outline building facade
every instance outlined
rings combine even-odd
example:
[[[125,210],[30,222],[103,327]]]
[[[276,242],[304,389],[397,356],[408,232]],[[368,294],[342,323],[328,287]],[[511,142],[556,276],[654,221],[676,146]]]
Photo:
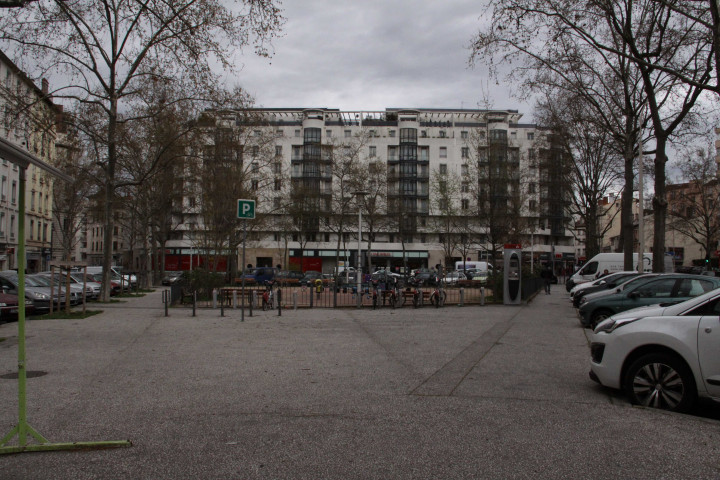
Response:
[[[48,85],[45,80],[40,89],[8,58],[0,51],[0,113],[2,117],[2,127],[0,133],[4,138],[24,148],[48,164],[55,165],[55,144],[57,135],[58,117],[62,112],[61,108],[52,102],[48,93]],[[26,169],[25,221],[26,269],[32,272],[46,269],[51,256],[52,238],[52,202],[53,181],[51,176],[33,165]],[[16,165],[1,158],[0,165],[0,270],[18,268],[17,253],[19,210],[19,186],[21,173]]]
[[[219,146],[228,135],[245,139],[233,150],[240,173],[237,182],[246,185],[240,194],[257,199],[258,218],[252,222],[246,245],[246,264],[331,272],[339,260],[354,266],[358,263],[358,228],[363,228],[360,257],[364,266],[410,269],[440,265],[452,266],[455,261],[494,258],[499,262],[504,244],[520,244],[539,261],[574,262],[576,247],[565,210],[568,186],[563,183],[565,160],[551,133],[537,126],[520,122],[522,114],[513,110],[498,111],[454,109],[389,109],[374,112],[300,108],[296,109],[253,109],[252,115],[218,112],[208,124],[209,138],[203,165],[228,159]],[[169,254],[188,257],[202,250],[203,203],[197,180],[190,178],[172,239],[163,245]],[[228,245],[239,254],[239,243]]]

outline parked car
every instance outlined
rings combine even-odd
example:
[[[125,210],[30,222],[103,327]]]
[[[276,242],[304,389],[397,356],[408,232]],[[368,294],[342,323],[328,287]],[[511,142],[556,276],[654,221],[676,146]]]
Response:
[[[468,279],[464,273],[457,271],[451,271],[446,274],[443,280],[445,283],[450,284],[455,284],[459,281]]]
[[[121,283],[114,279],[111,275],[110,286],[110,296],[118,295],[121,291]],[[100,284],[102,289],[102,274],[89,274],[88,272],[87,276],[91,279]]]
[[[75,280],[79,285],[83,285],[83,281],[86,288],[86,295],[88,298],[95,299],[99,298],[101,291],[101,284],[93,279],[88,275],[84,280],[83,273],[79,272],[71,272],[71,278]]]
[[[617,272],[609,274],[603,277],[576,285],[569,291],[571,298],[574,298],[576,294],[592,288],[605,285],[607,282],[619,277],[619,276],[626,275],[632,273],[638,273],[636,272],[624,272]]]
[[[278,271],[275,276],[275,280],[284,284],[292,285],[294,284],[298,284],[300,280],[304,277],[304,273],[298,271],[288,270]]]
[[[187,276],[184,271],[166,271],[164,276],[161,281],[162,286],[166,286],[179,285],[187,281]]]
[[[30,274],[26,275],[26,282],[33,282],[35,286],[47,287],[52,292],[58,292],[62,298],[60,302],[61,306],[65,304],[65,298],[67,298],[67,287],[63,278],[63,283],[60,283],[60,278],[56,278],[52,282],[50,275],[41,274]],[[83,288],[77,284],[71,283],[69,290],[70,302],[72,306],[82,303]],[[56,273],[56,277],[60,277],[60,275]]]
[[[0,323],[17,320],[19,312],[19,300],[17,295],[2,292],[4,293],[0,293]],[[25,307],[25,311],[26,315],[31,315],[34,311],[34,306],[32,301],[26,298]]]
[[[697,296],[714,289],[720,287],[720,278],[696,275],[674,274],[662,274],[649,279],[634,286],[628,286],[619,292],[589,301],[581,305],[579,309],[580,320],[583,325],[594,327],[603,320],[617,313],[643,306],[659,304],[672,304],[681,302]]]
[[[50,304],[51,298],[54,298],[55,303],[58,304],[64,299],[64,295],[60,296],[59,292],[54,292],[54,296],[51,296],[50,288],[37,286],[34,282],[26,278],[25,285],[25,294],[26,302],[29,301],[33,304],[36,312],[48,312],[50,309]],[[0,285],[5,293],[18,294],[19,277],[17,272],[9,270],[0,272]]]
[[[579,289],[572,298],[573,305],[577,308],[583,303],[586,303],[583,300],[588,296],[598,292],[610,291],[614,291],[620,286],[641,275],[637,272],[630,272],[626,273],[622,273],[612,274],[592,282],[587,282],[574,287]],[[580,288],[586,286],[588,287]]]
[[[591,366],[590,377],[604,386],[624,390],[632,403],[669,410],[684,411],[691,409],[699,396],[720,401],[720,324],[720,289],[716,289],[697,297],[668,307],[649,307],[630,310],[613,316],[598,324],[591,336]]]
[[[254,284],[261,285],[265,284],[265,282],[274,280],[275,276],[278,271],[275,267],[259,267],[255,268],[246,269],[240,278],[240,284],[244,278],[246,284]]]
[[[425,268],[420,269],[416,270],[413,276],[413,282],[421,285],[425,284],[430,285],[435,285],[438,277],[436,272],[430,270]]]
[[[316,279],[322,279],[322,273],[318,271],[311,270],[304,272],[303,278],[299,280],[299,285],[305,286],[312,285]]]

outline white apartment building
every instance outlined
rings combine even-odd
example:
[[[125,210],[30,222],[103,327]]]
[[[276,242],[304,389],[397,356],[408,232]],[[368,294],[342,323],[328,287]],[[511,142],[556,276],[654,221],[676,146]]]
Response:
[[[533,251],[535,262],[553,261],[572,264],[577,250],[564,207],[567,192],[562,175],[563,156],[553,144],[552,133],[543,128],[521,122],[522,114],[514,110],[493,110],[389,108],[384,111],[346,111],[324,108],[253,109],[253,122],[242,120],[231,112],[218,113],[213,128],[243,130],[247,139],[266,138],[264,147],[246,145],[240,162],[252,162],[248,191],[257,199],[258,219],[246,244],[246,264],[332,272],[338,257],[352,265],[357,265],[358,206],[351,200],[346,211],[340,211],[338,199],[352,197],[358,188],[369,189],[363,203],[363,237],[360,248],[363,264],[400,269],[452,265],[461,259],[478,260],[502,251],[503,243],[521,244],[527,252]],[[197,214],[200,196],[193,194],[183,200],[183,215],[175,236],[163,246],[179,265],[203,248],[193,230],[204,222]],[[364,165],[360,181],[343,183],[339,171],[343,158]],[[380,194],[375,202],[376,212],[368,205],[373,189],[379,186]],[[342,231],[337,228],[335,217],[344,217]],[[507,218],[493,218],[494,211],[502,214]]]

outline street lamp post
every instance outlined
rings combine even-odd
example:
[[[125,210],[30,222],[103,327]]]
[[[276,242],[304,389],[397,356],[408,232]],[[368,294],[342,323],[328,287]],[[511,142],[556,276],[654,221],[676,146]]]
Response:
[[[357,198],[358,216],[359,221],[358,226],[357,264],[356,273],[357,303],[357,307],[360,308],[362,301],[361,280],[362,270],[361,253],[362,231],[362,207],[361,203],[367,193],[364,191],[355,191],[354,194]]]

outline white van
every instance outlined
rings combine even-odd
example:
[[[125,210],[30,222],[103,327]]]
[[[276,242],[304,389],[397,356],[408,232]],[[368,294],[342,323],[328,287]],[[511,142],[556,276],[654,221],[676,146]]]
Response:
[[[492,265],[485,261],[456,261],[455,266],[455,271],[472,270],[470,269],[476,270],[482,272],[488,271],[492,271],[493,269]]]
[[[624,253],[600,253],[591,258],[585,265],[568,279],[565,286],[569,290],[576,285],[596,279],[600,275],[606,270],[610,273],[618,272],[624,270]],[[652,272],[653,253],[643,253],[644,264],[643,269],[646,272]],[[672,258],[665,255],[665,272],[669,273],[673,271]],[[635,269],[637,271],[638,258],[638,254],[633,252],[633,261]]]

